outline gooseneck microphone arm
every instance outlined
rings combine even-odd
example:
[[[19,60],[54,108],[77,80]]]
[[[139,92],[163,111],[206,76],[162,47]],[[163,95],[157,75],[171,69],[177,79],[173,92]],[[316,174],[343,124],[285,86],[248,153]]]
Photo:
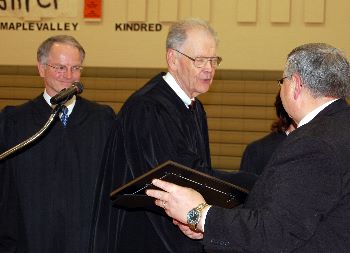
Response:
[[[32,136],[20,143],[1,154],[0,155],[0,161],[16,151],[21,149],[34,141],[43,134],[46,130],[51,124],[55,118],[57,114],[61,109],[62,105],[57,105],[52,111],[48,120],[42,128],[36,133]]]
[[[34,141],[42,135],[48,128],[52,123],[54,120],[56,116],[61,110],[65,102],[74,95],[76,94],[80,94],[83,90],[83,88],[82,84],[78,82],[74,82],[72,86],[72,87],[63,90],[55,96],[51,98],[50,102],[53,104],[51,100],[60,94],[57,104],[53,109],[48,120],[42,128],[36,133],[32,136],[22,142],[11,148],[1,154],[0,155],[0,161],[2,160],[13,153],[23,148]],[[62,96],[63,91],[66,91],[69,90],[69,92],[65,92]],[[75,87],[79,85],[79,90]],[[75,90],[75,93],[72,93],[72,90]]]

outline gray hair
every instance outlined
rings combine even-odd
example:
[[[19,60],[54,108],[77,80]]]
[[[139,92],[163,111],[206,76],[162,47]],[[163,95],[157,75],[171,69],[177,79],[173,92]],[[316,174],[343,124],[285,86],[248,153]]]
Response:
[[[196,19],[192,18],[193,19],[187,19],[173,24],[170,28],[167,36],[166,43],[166,49],[177,49],[183,45],[187,38],[187,31],[194,29],[201,29],[208,32],[215,40],[216,44],[218,44],[218,40],[217,35],[213,28],[205,21],[200,19]]]
[[[54,36],[50,37],[43,42],[42,43],[39,47],[37,51],[37,61],[42,64],[43,64],[47,63],[47,59],[49,54],[52,47],[55,43],[63,44],[67,44],[72,46],[78,49],[79,50],[81,62],[83,62],[83,61],[85,57],[85,51],[81,45],[74,37],[67,35],[56,35],[58,36]]]
[[[296,72],[300,75],[302,82],[309,90],[311,95],[315,98],[322,97],[346,98],[350,96],[350,65],[344,53],[339,49],[324,43],[311,43],[302,45],[294,49],[289,53],[285,68],[284,75],[289,77]]]

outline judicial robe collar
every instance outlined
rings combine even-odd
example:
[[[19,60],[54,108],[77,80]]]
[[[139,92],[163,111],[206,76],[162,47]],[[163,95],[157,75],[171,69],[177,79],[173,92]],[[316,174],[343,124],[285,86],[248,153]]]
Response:
[[[36,124],[43,126],[48,119],[52,111],[52,107],[47,102],[45,99],[43,94],[41,94],[33,100],[29,101],[29,102],[33,104],[33,110],[35,110],[34,117]],[[75,99],[74,109],[69,117],[69,125],[70,127],[80,125],[87,117],[89,113],[86,106],[83,106],[83,104],[86,104],[85,100],[79,96],[76,96]]]
[[[183,101],[187,108],[189,108],[189,105],[191,105],[192,101],[195,101],[195,98],[192,99],[188,97],[186,93],[184,92],[176,81],[174,77],[172,76],[170,72],[166,72],[168,73],[162,77],[165,81],[171,88],[180,98]]]

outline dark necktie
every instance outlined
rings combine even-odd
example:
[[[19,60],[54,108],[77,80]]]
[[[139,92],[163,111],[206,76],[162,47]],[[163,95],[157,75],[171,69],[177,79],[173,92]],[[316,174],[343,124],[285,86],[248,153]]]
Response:
[[[194,111],[196,107],[196,101],[194,100],[192,100],[190,105],[188,105],[190,111]]]
[[[62,106],[61,113],[62,111],[61,117],[61,121],[64,127],[66,127],[68,120],[68,108],[66,106]]]

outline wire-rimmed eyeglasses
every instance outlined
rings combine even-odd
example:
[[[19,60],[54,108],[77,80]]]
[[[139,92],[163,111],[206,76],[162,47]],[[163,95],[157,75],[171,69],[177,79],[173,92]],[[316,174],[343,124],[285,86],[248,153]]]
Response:
[[[66,67],[68,66],[62,65],[53,65],[47,63],[44,65],[51,67],[56,73],[60,73],[60,74],[69,72],[68,71],[68,67],[72,73],[80,73],[82,71],[83,67],[78,65],[76,66]]]
[[[193,58],[183,53],[176,49],[172,49],[175,51],[181,54],[189,59],[193,61],[195,67],[200,68],[204,67],[207,63],[209,60],[211,64],[211,65],[213,68],[217,68],[220,64],[222,60],[222,58],[218,56],[214,57],[197,57]]]
[[[277,84],[280,85],[282,85],[284,81],[284,79],[288,78],[291,76],[286,76],[284,77],[280,78],[282,79],[277,80]]]

